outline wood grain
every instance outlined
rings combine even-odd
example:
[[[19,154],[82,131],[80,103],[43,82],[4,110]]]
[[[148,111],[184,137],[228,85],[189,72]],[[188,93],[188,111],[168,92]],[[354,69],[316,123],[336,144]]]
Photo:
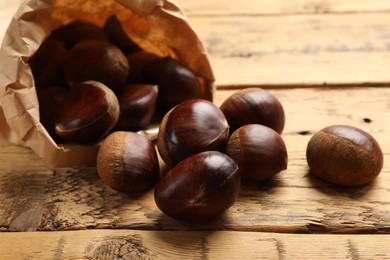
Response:
[[[0,237],[0,253],[3,259],[151,259],[242,259],[244,255],[246,259],[364,259],[386,259],[390,258],[388,247],[390,236],[372,235],[308,235],[243,232],[232,232],[220,231],[216,232],[204,231],[193,231],[189,232],[177,231],[143,231],[121,230],[88,230],[86,231],[40,232],[16,233],[3,233]]]
[[[390,4],[388,1],[378,0],[369,1],[361,0],[271,0],[249,0],[237,2],[232,1],[214,0],[215,1],[201,0],[196,1],[190,0],[177,0],[177,2],[189,16],[235,16],[239,15],[243,16],[264,15],[287,15],[292,14],[335,13],[350,13],[385,12],[389,12],[390,8]]]
[[[259,85],[266,87],[309,87],[326,85],[330,86],[382,85],[389,85],[390,77],[386,72],[390,66],[390,15],[383,13],[353,13],[341,15],[336,14],[316,15],[259,16],[190,17],[191,23],[206,47],[214,71],[218,86],[222,88],[242,86]]]
[[[0,147],[0,199],[2,206],[0,210],[0,228],[5,231],[66,230],[120,228],[159,230],[225,230],[294,233],[390,233],[390,149],[390,140],[388,132],[388,115],[390,111],[390,88],[343,88],[341,89],[283,89],[270,91],[280,99],[286,112],[286,127],[282,136],[285,140],[289,155],[289,169],[277,175],[272,181],[261,184],[244,184],[237,203],[222,217],[210,223],[196,224],[178,222],[162,214],[156,207],[153,197],[153,190],[136,196],[118,193],[106,187],[99,179],[94,168],[61,169],[53,170],[46,167],[44,163],[27,149],[4,143]],[[364,187],[347,189],[326,184],[310,176],[305,158],[306,145],[312,134],[324,127],[333,124],[347,124],[356,126],[372,134],[380,144],[385,156],[385,164],[381,175],[371,184]],[[215,101],[218,105],[235,91],[229,90],[219,90]]]
[[[196,1],[182,0],[178,2],[188,14],[189,22],[199,36],[208,52],[211,63],[219,88],[230,88],[257,85],[268,88],[283,87],[309,87],[326,85],[331,86],[388,86],[390,82],[390,74],[385,72],[390,68],[390,15],[388,15],[390,5],[389,1],[315,0],[297,0],[293,1],[281,0],[273,1],[263,0],[259,1],[255,0],[242,1],[241,3],[221,1]],[[10,8],[9,14],[2,10],[3,24],[8,24],[6,17],[11,17],[14,9]],[[277,15],[257,15],[262,13],[272,13]],[[0,27],[1,38],[5,29]]]

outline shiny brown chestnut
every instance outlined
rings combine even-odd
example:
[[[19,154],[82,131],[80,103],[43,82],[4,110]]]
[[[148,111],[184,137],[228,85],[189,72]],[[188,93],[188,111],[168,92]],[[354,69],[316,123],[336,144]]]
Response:
[[[334,125],[325,128],[314,134],[308,143],[306,154],[307,161],[310,169],[310,173],[329,183],[347,186],[356,186],[369,183],[379,175],[383,166],[383,153],[377,141],[368,133],[356,127],[345,125]]]
[[[287,169],[288,157],[287,150],[284,142],[280,135],[277,132],[270,128],[259,124],[249,124],[241,127],[232,133],[228,141],[226,148],[226,153],[238,164],[240,175],[242,180],[259,182],[267,180],[271,178],[276,174],[286,169]]]
[[[281,103],[275,96],[268,91],[258,88],[248,88],[236,92],[225,100],[220,107],[225,115],[231,129],[231,134],[240,127],[247,124],[259,124],[267,126],[273,129],[280,134],[282,133],[285,123],[285,114]]]
[[[68,60],[65,62],[64,69],[65,77],[71,86],[78,83],[89,80],[94,80],[104,84],[116,92],[125,84],[129,73],[129,65],[126,57],[121,50],[111,43],[93,40],[81,42],[73,47],[70,52]]]
[[[129,36],[125,31],[122,26],[121,22],[119,20],[116,15],[111,15],[113,16],[108,17],[104,25],[103,30],[106,34],[111,42],[112,43],[122,50],[125,55],[127,55],[134,52],[141,51],[141,49]]]
[[[111,188],[120,192],[133,193],[143,192],[152,187],[156,182],[159,176],[159,165],[156,151],[152,143],[144,136],[131,132],[116,131],[108,135],[101,144],[98,152],[96,165],[98,174],[102,181]]]
[[[41,45],[35,53],[29,60],[28,63],[31,68],[34,79],[35,87],[40,90],[46,87],[55,86],[67,86],[67,82],[64,75],[63,71],[63,67],[65,62],[68,57],[68,51],[61,42],[52,40],[45,40]]]
[[[127,57],[130,68],[129,76],[127,80],[127,83],[131,84],[132,83],[139,83],[146,82],[149,80],[143,80],[142,77],[142,72],[144,68],[146,65],[154,60],[159,58],[160,57],[150,52],[142,51],[137,51],[139,52],[130,53]]]
[[[55,123],[55,129],[57,134],[66,140],[82,143],[86,143],[95,142],[109,133],[116,124],[119,117],[119,103],[116,96],[113,91],[100,82],[92,81],[85,81],[73,87],[60,104]]]
[[[67,94],[68,91],[69,90],[63,87],[51,86],[53,87],[48,87],[41,90],[37,93],[38,100],[39,104],[39,109],[40,121],[41,123],[52,138],[57,142],[64,141],[55,133],[55,119],[57,115],[58,110],[61,103]]]
[[[75,20],[67,24],[62,25],[59,27],[53,30],[49,36],[49,39],[63,42],[63,43],[67,49],[71,49],[75,45],[80,42],[88,40],[95,40],[108,42],[109,40],[107,36],[101,28],[94,24],[84,21],[79,20]]]
[[[200,97],[200,87],[197,78],[193,72],[181,63],[169,57],[165,57],[156,59],[146,65],[142,72],[142,79],[144,83],[155,84],[159,86],[158,104],[159,110],[166,112],[173,107],[184,101],[191,99],[195,99]]]
[[[182,161],[169,171],[156,186],[154,196],[156,204],[163,213],[175,219],[189,221],[206,221],[211,220],[219,216],[234,204],[238,196],[240,188],[240,178],[237,164],[225,154],[215,151],[206,151],[189,157]]]
[[[146,128],[151,121],[153,117],[156,107],[157,101],[158,87],[157,85],[139,84],[129,84],[124,88],[118,96],[118,99],[120,107],[120,114],[118,122],[116,128],[123,131],[135,131],[140,130]]]
[[[224,151],[229,134],[229,127],[223,113],[212,103],[208,101],[200,99],[193,99],[181,103],[170,110],[163,118],[159,128],[159,132],[157,138],[157,146],[162,159],[169,165],[174,165],[189,156],[198,153],[209,150]]]

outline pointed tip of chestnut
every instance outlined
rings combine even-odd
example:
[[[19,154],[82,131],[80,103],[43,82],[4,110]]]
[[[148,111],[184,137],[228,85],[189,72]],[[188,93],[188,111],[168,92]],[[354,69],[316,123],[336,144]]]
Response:
[[[356,127],[345,125],[334,125],[325,128],[314,134],[308,143],[306,153],[307,161],[310,169],[310,173],[329,183],[346,186],[356,186],[369,183],[379,175],[383,166],[383,153],[377,141],[368,133]]]
[[[241,127],[232,133],[228,141],[226,148],[226,153],[239,165],[241,178],[247,181],[262,181],[270,179],[276,174],[287,169],[288,159],[287,149],[283,140],[279,134],[271,128],[257,124],[250,124]]]
[[[220,107],[224,114],[231,128],[231,134],[240,127],[247,124],[259,124],[267,126],[271,128],[280,134],[282,133],[285,123],[285,115],[283,107],[280,101],[272,94],[268,91],[258,88],[248,88],[238,91],[225,100]]]
[[[201,99],[193,99],[181,103],[173,108],[164,116],[160,126],[157,141],[158,149],[163,160],[169,165],[173,165],[177,163],[190,155],[209,150],[223,151],[225,147],[229,134],[229,127],[222,111],[211,102]]]
[[[186,158],[169,171],[157,185],[155,189],[154,196],[156,204],[163,213],[175,219],[189,221],[209,221],[219,216],[234,204],[238,196],[240,188],[240,177],[238,173],[238,166],[232,159],[225,154],[215,151],[206,151]]]

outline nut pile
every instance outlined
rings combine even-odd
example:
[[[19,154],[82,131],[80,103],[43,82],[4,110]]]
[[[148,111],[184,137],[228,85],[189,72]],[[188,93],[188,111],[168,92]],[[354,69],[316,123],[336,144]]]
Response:
[[[158,174],[159,178],[150,178],[151,174],[149,170],[144,170],[142,175],[139,168],[156,169],[156,157],[154,149],[144,152],[145,147],[153,146],[145,138],[131,132],[115,132],[111,134],[103,141],[98,154],[97,171],[103,181],[112,188],[128,192],[139,192],[137,182],[146,179],[150,180],[149,186],[144,186],[146,190],[157,182],[154,192],[155,203],[161,211],[172,218],[189,221],[205,221],[218,217],[235,203],[239,195],[241,182],[260,182],[270,179],[276,174],[286,169],[288,159],[286,147],[279,133],[270,127],[266,126],[269,122],[278,122],[270,124],[281,132],[284,125],[284,111],[278,99],[268,92],[259,88],[248,89],[240,91],[225,101],[237,109],[229,111],[229,115],[236,113],[236,119],[249,106],[254,113],[262,116],[247,117],[240,122],[236,122],[237,129],[231,133],[226,112],[211,102],[203,99],[190,99],[175,106],[166,113],[161,122],[157,138],[157,146],[158,152],[169,169],[166,174],[153,171],[154,177]],[[144,139],[137,145],[130,145],[130,139]]]
[[[170,57],[160,57],[142,50],[125,34],[118,19],[114,16],[107,19],[103,29],[82,21],[74,21],[53,31],[29,62],[34,76],[40,107],[40,118],[48,133],[58,142],[68,141],[84,143],[93,143],[103,139],[98,154],[96,168],[103,183],[120,192],[137,193],[144,192],[155,186],[154,196],[157,207],[165,214],[176,219],[194,221],[205,221],[216,218],[232,206],[238,198],[241,182],[262,182],[287,169],[288,155],[286,146],[281,136],[285,125],[285,116],[283,107],[279,100],[269,92],[259,88],[250,88],[238,91],[223,102],[220,107],[207,100],[201,99],[198,79],[189,69]],[[383,155],[379,145],[371,135],[354,127],[338,125],[325,128],[314,135],[308,143],[306,156],[311,173],[327,182],[348,186],[362,185],[372,181],[382,171]],[[148,126],[157,117],[160,123],[157,139],[157,150],[150,140],[134,132]],[[167,174],[160,172],[158,153],[168,168]]]
[[[53,139],[58,142],[94,143],[100,140],[112,131],[137,131],[146,128],[154,120],[158,122],[164,113],[176,105],[188,99],[201,98],[200,84],[196,75],[189,69],[179,62],[169,57],[160,57],[154,54],[143,50],[128,37],[116,16],[111,16],[106,21],[103,28],[87,22],[77,20],[61,26],[51,33],[28,62],[32,71],[39,101],[41,122]]]

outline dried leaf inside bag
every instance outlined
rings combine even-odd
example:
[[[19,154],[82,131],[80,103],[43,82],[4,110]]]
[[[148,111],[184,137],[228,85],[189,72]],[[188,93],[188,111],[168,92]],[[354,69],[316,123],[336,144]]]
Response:
[[[214,77],[204,48],[199,38],[189,24],[186,17],[178,6],[171,0],[156,0],[152,1],[142,0],[93,1],[67,0],[28,0],[21,5],[11,21],[4,37],[0,52],[0,136],[11,142],[29,147],[52,167],[69,167],[95,164],[98,145],[60,144],[55,143],[41,124],[39,118],[39,107],[33,77],[29,66],[27,62],[54,28],[77,19],[87,21],[102,26],[108,17],[114,14],[118,17],[126,32],[142,49],[160,56],[171,56],[190,68],[197,76],[201,84],[201,97],[212,101],[214,89],[213,85]]]

